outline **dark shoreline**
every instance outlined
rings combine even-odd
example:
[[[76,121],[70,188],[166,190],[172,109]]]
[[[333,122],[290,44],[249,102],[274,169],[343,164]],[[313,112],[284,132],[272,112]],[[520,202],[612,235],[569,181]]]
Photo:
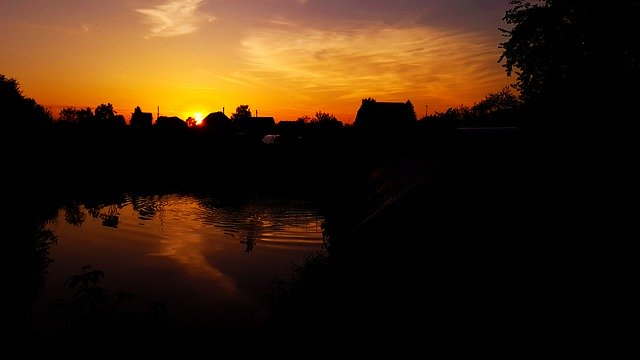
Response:
[[[28,195],[15,204],[26,227],[43,220],[70,197],[107,197],[125,192],[201,192],[237,199],[263,194],[315,200],[325,211],[330,244],[328,258],[304,265],[290,289],[273,303],[281,309],[271,324],[255,333],[265,343],[276,343],[282,337],[305,344],[323,336],[329,327],[334,338],[347,338],[355,330],[373,339],[409,339],[415,336],[404,324],[411,321],[442,341],[475,340],[499,337],[514,340],[514,331],[536,337],[543,323],[556,321],[559,315],[580,324],[579,314],[587,304],[568,308],[584,290],[579,279],[567,288],[565,283],[581,260],[570,257],[576,243],[570,226],[577,224],[565,214],[579,210],[578,191],[570,181],[577,176],[559,153],[539,151],[538,143],[524,131],[502,134],[463,132],[432,134],[421,132],[398,134],[352,134],[345,132],[326,134],[308,143],[269,145],[226,140],[215,143],[206,133],[155,133],[116,132],[84,133],[31,133],[19,142],[25,150],[15,159],[17,187],[9,190]],[[554,304],[544,300],[550,296],[558,298]],[[196,343],[196,335],[185,343]]]

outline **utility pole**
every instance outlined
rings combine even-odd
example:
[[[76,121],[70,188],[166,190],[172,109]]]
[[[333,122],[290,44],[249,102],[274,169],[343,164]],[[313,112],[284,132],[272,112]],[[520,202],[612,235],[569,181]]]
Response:
[[[425,117],[428,116],[428,105],[429,104],[425,105]]]
[[[255,117],[258,117],[258,110],[256,110],[255,113],[256,113]]]

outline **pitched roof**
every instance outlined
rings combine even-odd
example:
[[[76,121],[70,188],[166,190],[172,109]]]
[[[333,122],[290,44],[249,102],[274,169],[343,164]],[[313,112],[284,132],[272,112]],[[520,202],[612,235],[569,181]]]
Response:
[[[401,102],[380,102],[367,100],[363,100],[362,104],[357,113],[354,125],[357,126],[373,128],[392,127],[401,127],[416,121],[415,113],[410,102],[403,103]]]

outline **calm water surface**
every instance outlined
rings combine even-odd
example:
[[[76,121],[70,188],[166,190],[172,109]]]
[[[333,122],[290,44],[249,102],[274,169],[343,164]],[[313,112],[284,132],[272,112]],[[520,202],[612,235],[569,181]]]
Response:
[[[145,301],[161,302],[167,306],[168,314],[174,319],[194,326],[225,331],[250,327],[260,323],[266,314],[265,299],[271,282],[276,278],[287,280],[292,265],[301,263],[307,253],[323,251],[322,217],[311,204],[292,200],[255,199],[240,203],[226,204],[207,197],[174,194],[159,196],[125,196],[118,204],[105,206],[77,204],[60,209],[58,217],[47,225],[58,237],[58,243],[50,249],[54,261],[49,265],[46,285],[42,291],[40,304],[36,308],[35,314],[46,312],[47,305],[59,298],[68,299],[73,295],[63,284],[70,275],[82,273],[81,266],[88,265],[103,271],[105,276],[99,284],[109,292],[126,291]]]

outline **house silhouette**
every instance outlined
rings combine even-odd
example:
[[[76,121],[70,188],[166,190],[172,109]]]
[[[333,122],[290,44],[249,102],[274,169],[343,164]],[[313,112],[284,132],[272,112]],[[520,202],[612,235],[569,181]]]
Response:
[[[168,117],[166,116],[159,116],[156,121],[155,127],[165,129],[185,129],[188,127],[185,121],[175,116]]]
[[[230,132],[232,128],[232,122],[229,117],[222,112],[219,111],[211,113],[204,118],[202,122],[202,126],[209,131],[212,131],[220,133],[225,132],[223,133]]]
[[[358,111],[353,126],[361,128],[381,130],[402,129],[407,128],[417,123],[417,118],[413,106],[410,101],[404,103],[400,102],[378,102],[372,99],[363,99],[361,106]]]
[[[274,131],[276,126],[274,117],[242,117],[234,119],[233,124],[234,128],[237,133],[261,136]]]
[[[130,125],[136,128],[148,128],[152,127],[153,121],[153,117],[152,113],[146,112],[142,112],[141,107],[137,106],[131,116]]]

